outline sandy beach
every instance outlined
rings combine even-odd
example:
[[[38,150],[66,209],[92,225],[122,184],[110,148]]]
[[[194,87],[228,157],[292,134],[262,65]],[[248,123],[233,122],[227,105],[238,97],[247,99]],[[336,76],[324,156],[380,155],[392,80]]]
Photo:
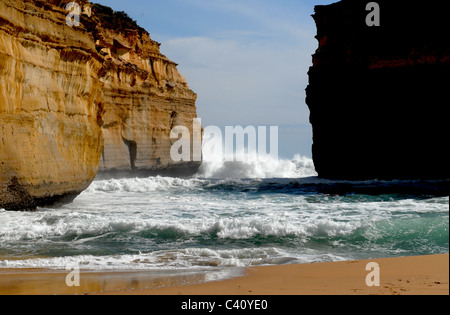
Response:
[[[449,295],[449,254],[442,255],[380,259],[365,261],[356,261],[259,267],[244,269],[243,276],[227,280],[204,283],[203,275],[187,274],[157,274],[145,272],[123,273],[118,272],[100,273],[92,273],[80,272],[80,287],[67,287],[66,282],[67,272],[54,272],[43,270],[0,270],[0,295],[72,295],[76,294],[131,295]],[[368,287],[365,279],[374,269],[366,271],[368,263],[375,263],[379,266],[380,286]]]

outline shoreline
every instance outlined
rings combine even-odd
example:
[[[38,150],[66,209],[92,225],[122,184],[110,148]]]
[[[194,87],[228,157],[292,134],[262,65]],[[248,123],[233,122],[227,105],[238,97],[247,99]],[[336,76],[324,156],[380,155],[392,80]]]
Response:
[[[206,273],[190,272],[148,272],[144,271],[128,272],[115,271],[109,272],[80,272],[80,287],[67,287],[66,278],[69,272],[38,269],[0,269],[0,295],[163,295],[201,295],[205,296],[220,295],[384,295],[449,295],[449,254],[438,255],[394,258],[294,265],[264,266],[244,269],[243,275],[231,279],[207,282]],[[366,271],[366,265],[371,262],[378,263],[380,270],[380,287],[370,287],[366,286],[366,278],[371,271]]]

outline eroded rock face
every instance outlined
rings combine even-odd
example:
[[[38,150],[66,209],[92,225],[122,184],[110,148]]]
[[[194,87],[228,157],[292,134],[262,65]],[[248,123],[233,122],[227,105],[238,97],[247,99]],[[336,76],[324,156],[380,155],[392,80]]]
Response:
[[[449,178],[448,117],[450,74],[450,33],[449,4],[443,1],[427,1],[418,6],[415,2],[382,0],[376,1],[380,7],[380,26],[370,27],[365,22],[370,12],[365,9],[370,1],[356,0],[344,0],[333,5],[316,7],[314,18],[317,23],[319,47],[313,58],[314,64],[309,73],[310,83],[307,89],[307,103],[310,109],[314,135],[313,155],[316,169],[321,177],[344,179],[434,179]]]
[[[102,60],[96,50],[90,34],[83,28],[76,29],[67,27],[65,20],[67,13],[64,9],[54,6],[51,2],[2,0],[0,4],[0,186],[0,208],[5,208],[10,210],[31,209],[38,205],[52,203],[72,198],[87,188],[96,175],[103,146],[103,142],[99,120],[102,110],[102,84],[98,75],[102,68]]]
[[[159,52],[159,44],[151,40],[149,34],[123,13],[117,13],[108,8],[92,4],[85,0],[76,1],[82,7],[81,26],[70,27],[65,23],[68,12],[65,8],[67,1],[55,0],[1,0],[0,5],[0,208],[11,210],[33,209],[37,206],[53,204],[60,201],[70,201],[90,185],[100,169],[104,174],[136,175],[139,170],[155,173],[170,170],[194,173],[201,162],[175,163],[170,158],[170,146],[175,140],[168,139],[172,126],[183,125],[192,128],[192,119],[196,117],[196,94],[189,89],[185,79],[176,69],[176,65]]]
[[[101,80],[104,84],[103,95],[106,112],[103,118],[103,133],[105,140],[105,146],[100,165],[100,176],[127,176],[161,174],[188,175],[196,172],[201,162],[173,162],[170,156],[170,148],[177,139],[170,139],[170,132],[175,125],[188,127],[193,137],[193,119],[198,118],[195,104],[197,96],[188,86],[186,79],[177,71],[177,65],[160,53],[160,44],[152,40],[147,32],[125,18],[121,17],[121,13],[112,13],[109,8],[96,5],[92,8],[93,16],[100,21],[94,20],[94,31],[97,50],[105,57],[104,72]],[[117,23],[121,20],[132,24],[127,26],[117,27]]]

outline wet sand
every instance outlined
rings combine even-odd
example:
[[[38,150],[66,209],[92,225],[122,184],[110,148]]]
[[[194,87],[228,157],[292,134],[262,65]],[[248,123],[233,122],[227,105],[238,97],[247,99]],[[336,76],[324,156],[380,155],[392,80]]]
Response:
[[[80,287],[68,287],[65,282],[69,272],[53,272],[46,270],[28,270],[0,269],[0,295],[46,295],[50,294],[63,295],[85,294],[128,295],[290,295],[449,295],[449,254],[443,255],[398,258],[378,259],[367,261],[355,261],[249,268],[242,271],[242,276],[227,280],[203,283],[206,279],[205,274],[186,273],[168,274],[145,272],[116,272],[98,273],[80,272]],[[380,274],[380,286],[368,287],[365,279],[374,269],[366,271],[366,266],[372,262],[378,263]]]

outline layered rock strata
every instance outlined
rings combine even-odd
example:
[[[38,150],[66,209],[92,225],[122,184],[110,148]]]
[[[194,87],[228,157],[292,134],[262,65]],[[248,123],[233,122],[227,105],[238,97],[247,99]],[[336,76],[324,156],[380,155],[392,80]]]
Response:
[[[1,0],[0,5],[0,207],[10,210],[31,209],[42,204],[49,204],[74,197],[88,187],[96,175],[103,145],[100,121],[102,110],[102,83],[98,75],[102,68],[103,60],[96,50],[91,34],[83,28],[71,28],[66,25],[67,10],[56,6],[49,1],[29,1]]]
[[[174,163],[169,156],[170,146],[175,140],[169,138],[171,126],[182,125],[192,128],[192,119],[196,117],[195,94],[188,88],[185,78],[176,70],[176,65],[160,53],[159,44],[151,40],[149,34],[123,13],[117,13],[108,8],[92,4],[85,0],[76,1],[82,9],[79,26],[68,27],[66,19],[68,12],[65,8],[68,1],[54,0],[1,0],[0,5],[0,208],[11,210],[33,209],[38,206],[70,201],[88,187],[99,171],[134,175],[140,170],[155,172],[178,169],[194,172],[200,163]]]
[[[450,102],[449,92],[450,80],[450,33],[449,4],[442,1],[426,1],[419,5],[415,2],[382,0],[376,2],[379,6],[380,26],[369,26],[366,21],[375,11],[367,10],[369,1],[353,0],[345,0],[331,5],[315,7],[314,19],[317,23],[319,47],[313,57],[313,65],[309,72],[310,83],[307,89],[307,103],[310,109],[314,136],[313,153],[316,169],[321,177],[344,179],[434,179],[449,178],[448,121],[447,108]]]
[[[191,136],[191,144],[194,144],[193,120],[197,118],[195,102],[198,96],[188,87],[186,80],[177,70],[177,65],[160,53],[160,44],[152,40],[148,33],[120,13],[114,13],[107,7],[96,5],[92,8],[93,16],[99,18],[92,25],[96,40],[96,48],[104,58],[104,73],[101,80],[104,84],[103,91],[103,99],[106,111],[103,117],[103,131],[105,146],[100,164],[100,177],[111,176],[142,176],[158,174],[181,175],[191,175],[197,171],[201,163],[197,161],[174,162],[170,156],[170,150],[176,139],[170,139],[170,131],[177,126],[188,126]],[[129,25],[117,27],[121,22],[128,21]]]

